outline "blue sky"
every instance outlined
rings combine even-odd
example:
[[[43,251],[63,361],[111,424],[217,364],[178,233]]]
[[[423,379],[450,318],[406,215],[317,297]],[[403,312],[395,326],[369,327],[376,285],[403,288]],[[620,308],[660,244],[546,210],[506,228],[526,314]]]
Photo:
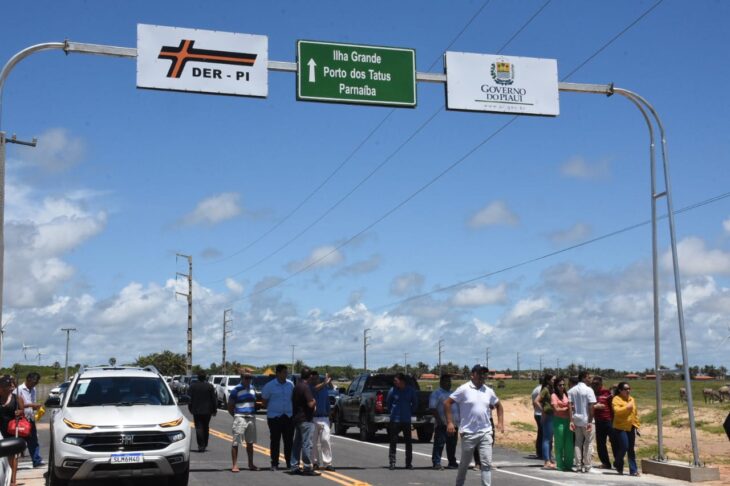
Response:
[[[259,364],[290,359],[291,349],[308,363],[362,363],[362,329],[373,329],[368,363],[378,366],[408,359],[435,363],[439,338],[446,340],[444,359],[470,364],[490,346],[490,367],[515,368],[517,351],[523,367],[571,361],[608,367],[642,369],[653,366],[649,225],[453,289],[406,302],[401,300],[530,260],[650,218],[647,127],[634,107],[623,98],[561,93],[559,118],[522,117],[464,158],[511,118],[501,115],[444,111],[444,85],[420,82],[415,110],[296,102],[294,73],[270,72],[268,99],[137,90],[135,61],[46,51],[19,63],[5,85],[1,129],[24,138],[39,137],[37,149],[8,146],[4,320],[8,321],[3,364],[23,361],[22,344],[38,346],[44,361],[62,361],[65,341],[58,328],[75,325],[71,361],[104,362],[112,356],[123,362],[152,351],[185,349],[186,305],[174,292],[187,290],[174,274],[188,269],[175,252],[194,256],[194,363],[219,362],[223,309],[234,308],[229,357]],[[618,1],[609,10],[594,2],[493,0],[453,2],[123,2],[40,2],[6,5],[0,40],[2,62],[30,44],[62,40],[135,47],[137,23],[268,35],[270,60],[293,62],[298,38],[415,48],[417,71],[443,72],[444,50],[554,58],[562,79],[656,3],[652,1]],[[725,2],[664,1],[570,77],[569,82],[610,83],[641,93],[655,105],[667,128],[675,209],[729,192],[727,113],[730,97],[726,89],[729,7]],[[676,217],[691,363],[729,366],[724,338],[730,335],[730,199],[721,199]],[[666,264],[669,232],[660,224],[663,364],[681,361],[670,269]],[[383,217],[456,161],[457,166],[349,244],[338,247]],[[344,161],[343,167],[294,214],[254,245],[250,245],[284,218]],[[316,224],[292,241],[384,161],[384,166]]]

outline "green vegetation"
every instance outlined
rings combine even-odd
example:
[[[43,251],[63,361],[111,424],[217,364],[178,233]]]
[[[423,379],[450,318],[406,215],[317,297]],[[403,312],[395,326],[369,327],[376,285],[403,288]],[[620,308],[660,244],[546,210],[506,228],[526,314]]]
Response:
[[[537,430],[536,426],[533,422],[533,424],[522,422],[512,422],[510,426],[512,428],[528,432],[536,432]]]

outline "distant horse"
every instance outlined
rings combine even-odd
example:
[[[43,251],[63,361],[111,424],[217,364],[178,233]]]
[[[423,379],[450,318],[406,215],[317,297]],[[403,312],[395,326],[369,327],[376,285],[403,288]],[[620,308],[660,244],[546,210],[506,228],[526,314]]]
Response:
[[[721,399],[720,397],[721,402],[725,400],[725,399],[730,400],[730,386],[724,385],[726,386],[723,386],[718,389],[718,394],[719,392]]]
[[[710,402],[714,402],[714,390],[711,388],[706,388],[704,389],[703,390],[703,394],[704,402],[708,404],[708,399]]]
[[[683,387],[679,389],[679,396],[680,402],[685,401],[687,401],[686,389]]]

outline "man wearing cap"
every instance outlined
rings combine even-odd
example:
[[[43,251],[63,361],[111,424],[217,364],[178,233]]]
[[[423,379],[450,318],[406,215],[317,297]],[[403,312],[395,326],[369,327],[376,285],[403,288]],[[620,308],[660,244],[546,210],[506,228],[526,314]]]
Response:
[[[314,396],[316,403],[313,420],[314,426],[313,430],[311,458],[315,470],[319,469],[321,463],[323,469],[329,471],[335,471],[332,461],[332,454],[330,432],[330,420],[331,406],[329,398],[329,388],[331,385],[331,377],[327,373],[322,381],[317,370],[311,370],[312,374],[310,380],[310,387]]]
[[[490,406],[494,406],[497,411],[497,428],[504,434],[504,416],[502,404],[492,389],[486,386],[483,378],[489,369],[480,365],[475,365],[471,371],[471,380],[457,388],[444,402],[444,408],[447,424],[447,433],[452,435],[456,434],[457,427],[454,422],[451,405],[455,403],[459,406],[460,418],[459,430],[462,446],[462,454],[456,479],[456,486],[464,486],[468,466],[474,449],[478,449],[481,463],[481,486],[490,486],[491,482],[492,452],[493,439],[490,418]]]
[[[238,446],[245,441],[249,470],[255,471],[259,469],[253,463],[253,446],[256,441],[256,429],[255,406],[256,396],[252,381],[253,376],[247,372],[241,374],[241,383],[234,388],[231,392],[228,401],[228,411],[234,418],[232,428],[232,472],[240,472],[237,465],[238,453]]]

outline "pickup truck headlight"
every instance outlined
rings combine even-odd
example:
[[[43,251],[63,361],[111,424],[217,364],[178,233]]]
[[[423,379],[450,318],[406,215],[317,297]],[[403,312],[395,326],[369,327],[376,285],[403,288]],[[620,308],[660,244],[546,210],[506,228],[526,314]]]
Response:
[[[171,421],[159,424],[159,426],[164,428],[173,427],[179,426],[182,422],[183,421],[183,417],[178,417],[180,418]]]
[[[76,435],[67,435],[63,438],[63,442],[69,444],[77,446],[81,446],[83,442],[85,437],[84,436]]]
[[[182,430],[177,432],[172,432],[168,434],[169,439],[171,443],[177,442],[182,440],[185,438],[185,434]]]
[[[77,430],[81,429],[86,430],[95,428],[93,427],[95,426],[86,424],[76,423],[64,418],[63,421],[66,425],[73,429],[77,429]]]

